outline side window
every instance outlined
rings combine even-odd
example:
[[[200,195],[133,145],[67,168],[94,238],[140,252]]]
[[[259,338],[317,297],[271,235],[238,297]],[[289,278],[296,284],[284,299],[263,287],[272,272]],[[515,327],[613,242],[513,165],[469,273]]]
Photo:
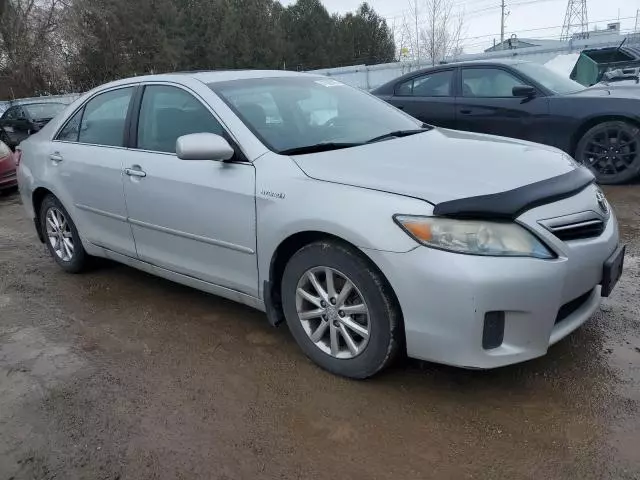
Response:
[[[13,120],[17,118],[17,112],[19,107],[14,107],[9,108],[5,113],[4,113],[2,118],[8,120]]]
[[[79,109],[81,110],[77,111],[60,132],[56,138],[56,140],[73,142],[77,142],[78,140],[80,129],[80,123],[84,109]]]
[[[88,102],[84,108],[84,113],[79,134],[79,142],[84,143],[111,146],[123,146],[124,134],[127,112],[134,88],[132,87],[125,88],[114,90],[98,95]]]
[[[450,91],[452,79],[454,74],[454,70],[446,70],[448,71],[437,72],[426,74],[404,82],[396,87],[396,96],[402,96],[433,97],[443,97],[450,96]]]
[[[138,127],[137,147],[141,149],[162,152],[175,153],[176,141],[181,136],[193,133],[214,133],[220,135],[224,133],[223,127],[199,100],[184,90],[175,87],[150,85],[145,88],[140,113]]]
[[[513,97],[512,90],[514,86],[523,85],[524,82],[511,74],[501,69],[493,68],[467,68],[462,70],[462,75],[463,97]]]

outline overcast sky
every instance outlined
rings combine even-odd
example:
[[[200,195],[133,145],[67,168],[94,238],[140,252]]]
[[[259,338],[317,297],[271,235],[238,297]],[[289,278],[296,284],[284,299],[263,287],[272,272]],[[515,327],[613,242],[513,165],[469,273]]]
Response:
[[[515,32],[520,38],[559,38],[567,6],[567,0],[506,0],[507,9],[510,13],[507,18],[505,39]],[[480,51],[491,46],[494,36],[499,42],[500,28],[500,0],[453,0],[457,9],[464,8],[466,34],[465,51],[469,53]],[[640,0],[587,0],[590,30],[596,25],[600,28],[605,28],[607,23],[620,19],[622,31],[634,30],[636,13],[640,6]],[[402,24],[403,15],[408,15],[414,0],[368,0],[368,2],[378,13],[386,18],[390,26]],[[363,0],[321,0],[330,13],[343,13],[355,10]],[[281,4],[288,5],[296,0],[281,0]],[[424,0],[418,0],[419,6]]]

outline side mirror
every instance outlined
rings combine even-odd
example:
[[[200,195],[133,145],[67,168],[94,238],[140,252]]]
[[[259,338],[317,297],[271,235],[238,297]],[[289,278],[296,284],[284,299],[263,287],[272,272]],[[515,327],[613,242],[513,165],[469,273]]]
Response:
[[[526,98],[531,98],[536,96],[536,91],[535,87],[530,86],[526,85],[518,85],[513,87],[512,92],[513,97]]]
[[[221,136],[211,133],[195,133],[179,137],[176,142],[176,153],[178,157],[183,160],[198,160],[225,161],[229,160],[234,156],[235,152],[228,142]]]

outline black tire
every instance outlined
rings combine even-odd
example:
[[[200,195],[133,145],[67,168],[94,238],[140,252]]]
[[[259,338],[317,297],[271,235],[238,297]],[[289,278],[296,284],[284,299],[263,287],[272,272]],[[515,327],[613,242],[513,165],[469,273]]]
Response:
[[[628,122],[622,121],[606,121],[594,126],[585,133],[578,143],[575,157],[578,162],[583,164],[591,170],[600,184],[618,184],[632,181],[640,172],[640,128]],[[619,149],[618,145],[625,145]]]
[[[43,200],[41,205],[39,218],[41,231],[45,239],[45,243],[51,254],[54,259],[63,270],[70,273],[79,273],[87,269],[90,263],[90,257],[84,249],[75,224],[66,210],[59,200],[54,195],[47,195]],[[55,209],[63,214],[65,219],[68,224],[74,248],[72,256],[70,260],[66,260],[60,257],[56,252],[47,234],[47,215],[51,209]]]
[[[402,338],[401,327],[401,313],[390,287],[378,271],[355,249],[336,241],[327,240],[309,244],[295,253],[286,266],[282,280],[282,301],[284,313],[291,333],[305,354],[313,361],[325,370],[341,376],[357,379],[369,378],[390,364],[397,355],[400,348]],[[344,274],[352,283],[368,308],[368,317],[369,339],[362,351],[351,359],[337,358],[320,349],[310,338],[299,319],[296,302],[298,283],[306,272],[317,267],[328,267]]]

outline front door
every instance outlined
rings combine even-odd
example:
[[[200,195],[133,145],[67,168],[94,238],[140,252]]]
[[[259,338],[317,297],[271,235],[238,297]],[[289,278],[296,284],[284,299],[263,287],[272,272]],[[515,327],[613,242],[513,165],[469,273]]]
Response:
[[[548,120],[549,107],[548,98],[543,96],[538,96],[531,98],[524,98],[514,97],[512,93],[513,87],[523,85],[527,83],[509,71],[498,67],[466,67],[461,69],[461,95],[457,100],[457,118],[456,129],[491,134],[528,140],[547,144],[548,130],[545,124]]]
[[[453,89],[455,73],[454,69],[431,72],[409,79],[396,86],[393,97],[386,100],[422,122],[441,127],[450,128],[455,128],[455,98],[453,94]]]
[[[46,161],[51,169],[57,169],[56,178],[63,184],[58,193],[62,202],[72,214],[84,240],[116,252],[135,258],[136,252],[131,229],[127,221],[127,212],[123,188],[124,133],[128,109],[135,87],[131,86],[108,91],[95,96],[69,120],[51,144]]]
[[[202,280],[255,296],[258,291],[255,226],[255,169],[251,163],[180,160],[175,154],[176,139],[182,135],[204,132],[223,134],[223,127],[205,105],[190,92],[173,85],[147,85],[144,90],[133,148],[127,152],[125,163],[125,191],[130,223],[132,227],[139,258],[149,263]]]

